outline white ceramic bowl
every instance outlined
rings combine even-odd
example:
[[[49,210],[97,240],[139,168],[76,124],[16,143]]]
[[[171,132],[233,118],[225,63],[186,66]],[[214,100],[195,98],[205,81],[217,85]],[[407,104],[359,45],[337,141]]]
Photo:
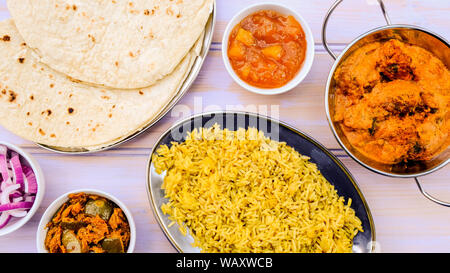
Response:
[[[288,91],[300,84],[309,72],[312,66],[314,58],[314,39],[310,27],[300,14],[294,10],[284,5],[270,2],[260,3],[252,5],[242,10],[231,19],[226,28],[222,42],[222,55],[223,61],[228,72],[234,80],[242,87],[250,91],[258,94],[271,95],[280,94]],[[292,15],[300,24],[304,31],[307,45],[305,59],[300,70],[294,78],[283,86],[278,88],[258,88],[247,83],[240,78],[233,69],[228,58],[228,42],[230,33],[236,25],[240,23],[240,21],[249,15],[261,10],[272,10],[280,13],[284,15]]]
[[[121,208],[125,215],[128,221],[130,229],[130,240],[128,248],[126,253],[132,253],[134,250],[136,239],[136,228],[134,220],[131,213],[125,205],[119,200],[115,197],[109,194],[102,191],[91,189],[80,189],[63,194],[51,203],[43,215],[38,226],[36,244],[37,242],[37,249],[39,253],[49,253],[45,247],[44,243],[48,229],[46,226],[51,220],[58,210],[63,204],[69,200],[68,196],[73,193],[79,193],[83,192],[87,194],[92,194],[100,196],[105,198],[111,201]]]
[[[38,190],[33,205],[28,212],[27,215],[21,218],[12,218],[8,224],[4,227],[0,229],[0,236],[8,234],[20,228],[31,219],[38,209],[43,199],[45,191],[45,181],[44,176],[40,167],[38,163],[26,152],[22,149],[15,145],[6,142],[0,141],[0,145],[4,145],[10,150],[17,152],[28,164],[34,172],[38,186]]]

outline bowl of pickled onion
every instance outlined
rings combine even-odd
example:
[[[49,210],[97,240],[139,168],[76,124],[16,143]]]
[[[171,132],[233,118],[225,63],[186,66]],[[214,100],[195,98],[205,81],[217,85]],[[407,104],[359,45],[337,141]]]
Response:
[[[33,216],[39,207],[44,195],[45,189],[45,183],[43,174],[41,169],[37,162],[26,152],[17,146],[12,144],[0,141],[0,236],[8,234],[18,229],[27,223]]]

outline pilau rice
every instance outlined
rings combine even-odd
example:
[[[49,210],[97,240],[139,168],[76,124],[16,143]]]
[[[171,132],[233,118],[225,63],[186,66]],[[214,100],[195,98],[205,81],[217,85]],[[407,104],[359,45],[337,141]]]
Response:
[[[163,213],[168,214],[173,226],[176,222],[185,236],[188,229],[194,240],[193,246],[200,248],[202,252],[237,252],[241,253],[286,252],[352,252],[353,239],[359,231],[363,232],[361,222],[351,207],[351,198],[346,205],[344,197],[340,197],[334,187],[322,175],[315,164],[310,162],[308,156],[303,156],[285,143],[271,140],[255,128],[241,129],[236,131],[222,130],[217,124],[210,128],[194,129],[182,143],[173,142],[171,146],[162,145],[152,159],[158,174],[166,171],[162,187],[169,201],[161,206]]]

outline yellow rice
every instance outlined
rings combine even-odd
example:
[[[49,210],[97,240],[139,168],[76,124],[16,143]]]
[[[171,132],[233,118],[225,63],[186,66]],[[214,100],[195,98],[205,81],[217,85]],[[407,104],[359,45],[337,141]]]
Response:
[[[314,163],[309,162],[309,158],[300,154],[285,143],[271,140],[254,128],[236,130],[238,131],[221,130],[217,124],[210,128],[195,129],[188,136],[185,142],[179,143],[174,142],[170,148],[165,145],[161,146],[153,158],[156,170],[160,174],[166,170],[163,186],[168,203],[161,205],[162,212],[169,215],[170,220],[178,224],[182,233],[186,235],[188,229],[194,240],[193,246],[198,247],[204,252],[351,252],[354,237],[362,228],[360,219],[356,217],[354,210],[350,208],[351,199],[345,204],[344,198],[339,196],[334,188],[322,175]]]

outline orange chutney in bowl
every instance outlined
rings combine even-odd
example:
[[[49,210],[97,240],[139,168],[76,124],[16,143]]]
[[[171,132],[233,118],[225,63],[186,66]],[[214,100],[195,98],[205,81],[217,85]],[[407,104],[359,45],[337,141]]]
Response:
[[[284,85],[294,78],[301,68],[306,56],[306,41],[305,34],[299,22],[291,15],[286,16],[271,10],[261,10],[246,17],[238,24],[234,27],[230,34],[228,42],[228,58],[233,69],[239,77],[245,82],[253,86],[261,88],[277,88]]]

